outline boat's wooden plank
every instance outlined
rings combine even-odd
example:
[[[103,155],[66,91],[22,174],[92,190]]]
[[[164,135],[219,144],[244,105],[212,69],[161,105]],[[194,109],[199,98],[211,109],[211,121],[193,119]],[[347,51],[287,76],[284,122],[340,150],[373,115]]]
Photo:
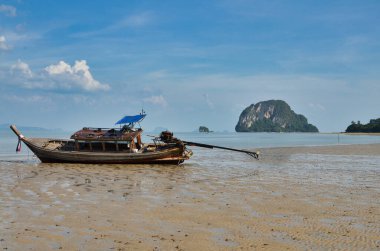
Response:
[[[160,144],[156,145],[150,144],[145,145],[146,149],[147,147],[154,148],[154,151],[142,150],[137,152],[123,151],[126,146],[125,144],[121,145],[120,141],[114,141],[115,148],[111,151],[107,151],[106,141],[97,143],[90,141],[85,141],[82,143],[78,140],[61,140],[33,138],[27,138],[23,137],[22,140],[42,162],[65,163],[86,163],[111,164],[115,163],[122,164],[178,164],[189,158],[188,156],[184,154],[184,149],[183,145]],[[86,144],[86,151],[80,150],[80,144]],[[132,140],[130,149],[136,148]]]

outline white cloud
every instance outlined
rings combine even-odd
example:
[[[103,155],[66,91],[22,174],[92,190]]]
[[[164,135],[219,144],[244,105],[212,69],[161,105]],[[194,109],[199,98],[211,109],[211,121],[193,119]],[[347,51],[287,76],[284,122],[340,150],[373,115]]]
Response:
[[[5,36],[0,36],[0,50],[8,50],[11,48],[7,45]]]
[[[33,76],[32,72],[29,67],[29,65],[24,62],[21,61],[21,60],[17,60],[19,61],[15,64],[11,66],[11,70],[13,75],[17,75],[29,78]]]
[[[0,5],[0,13],[4,13],[8,16],[12,16],[12,17],[16,16],[16,8],[12,6],[8,5],[2,5],[4,4]]]
[[[68,74],[72,74],[73,72],[70,65],[64,62],[65,61],[60,61],[58,64],[54,65],[52,65],[45,67],[45,71],[46,71],[51,75],[63,74],[67,73]]]
[[[150,103],[154,105],[158,105],[164,107],[168,106],[167,105],[167,102],[163,96],[161,95],[157,95],[159,96],[154,96],[148,97],[143,99],[144,102]]]
[[[19,43],[23,44],[28,43],[29,43],[34,40],[37,40],[42,38],[42,34],[37,33],[32,31],[25,31],[21,29],[23,28],[16,28],[16,30],[3,29],[1,30],[3,35],[4,36],[5,36],[7,41],[10,42],[12,42],[12,44]]]
[[[61,61],[57,64],[50,65],[44,68],[43,72],[37,73],[33,73],[28,64],[18,59],[18,62],[11,66],[11,74],[8,81],[12,82],[17,85],[30,89],[35,88],[50,90],[82,90],[86,91],[109,90],[110,86],[107,84],[103,84],[93,78],[90,69],[85,60],[80,60],[75,62],[74,66],[71,66],[63,61]]]
[[[59,86],[64,86],[69,89],[73,88],[78,87],[87,91],[106,90],[110,89],[109,84],[102,84],[98,81],[94,79],[91,73],[87,64],[86,60],[79,60],[75,62],[74,66],[71,66],[63,61],[61,61],[55,65],[51,65],[45,68],[46,72],[53,81]]]

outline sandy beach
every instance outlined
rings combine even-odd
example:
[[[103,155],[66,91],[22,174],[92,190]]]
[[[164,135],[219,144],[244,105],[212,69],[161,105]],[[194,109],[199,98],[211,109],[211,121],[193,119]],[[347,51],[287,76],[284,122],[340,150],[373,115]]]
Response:
[[[139,166],[43,164],[37,160],[19,161],[1,161],[0,166],[0,250],[7,250],[380,250],[380,144],[277,148],[261,149],[262,157],[258,162],[245,155],[216,150],[209,154],[204,149],[196,150],[192,160],[181,166]]]

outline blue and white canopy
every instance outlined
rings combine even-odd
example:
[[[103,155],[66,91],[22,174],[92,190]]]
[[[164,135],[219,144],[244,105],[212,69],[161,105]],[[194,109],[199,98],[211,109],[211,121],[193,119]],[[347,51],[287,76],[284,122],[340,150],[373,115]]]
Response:
[[[141,121],[145,118],[146,114],[141,114],[137,115],[131,116],[126,116],[121,119],[115,123],[116,125],[121,124],[132,124],[137,123]]]

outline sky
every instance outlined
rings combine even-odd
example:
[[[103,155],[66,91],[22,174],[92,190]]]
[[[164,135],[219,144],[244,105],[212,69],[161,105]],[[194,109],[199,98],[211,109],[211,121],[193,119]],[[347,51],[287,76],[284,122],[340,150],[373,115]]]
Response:
[[[191,1],[97,0],[90,1],[0,0],[0,124],[4,123],[70,130],[75,130],[84,126],[111,127],[124,115],[136,115],[144,109],[148,115],[141,125],[148,131],[162,126],[174,131],[192,131],[203,125],[215,131],[233,131],[244,108],[261,101],[276,99],[285,100],[296,113],[302,114],[322,132],[341,132],[353,121],[367,122],[371,119],[380,117],[380,2],[376,0],[355,1],[263,0],[195,0]]]

